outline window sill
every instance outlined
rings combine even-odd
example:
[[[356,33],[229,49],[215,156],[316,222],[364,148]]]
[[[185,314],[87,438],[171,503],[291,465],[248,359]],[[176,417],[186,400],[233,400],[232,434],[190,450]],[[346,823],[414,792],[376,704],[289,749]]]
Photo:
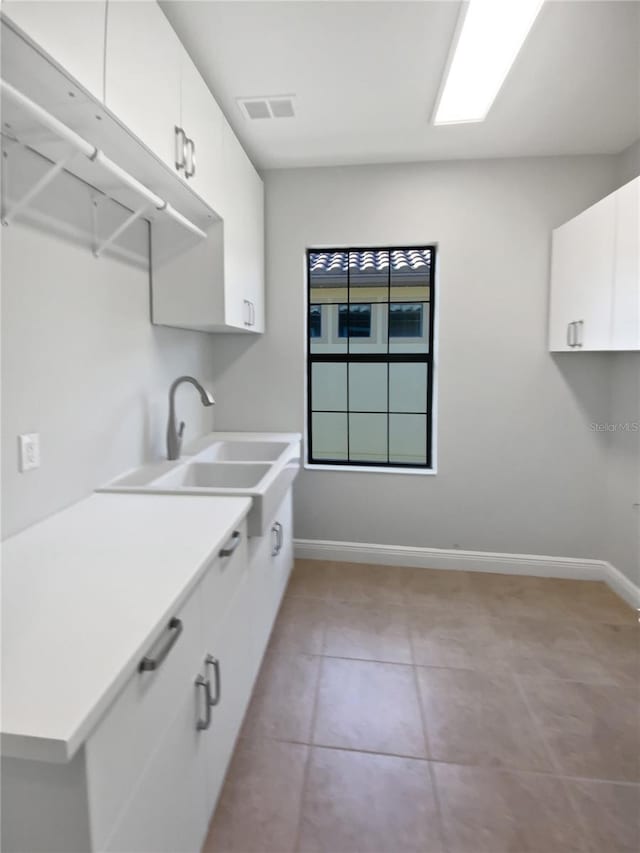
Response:
[[[305,470],[314,471],[333,471],[345,473],[379,473],[400,475],[423,476],[433,476],[437,474],[437,468],[409,468],[401,467],[397,468],[389,467],[333,465],[310,464],[306,461],[303,466]]]

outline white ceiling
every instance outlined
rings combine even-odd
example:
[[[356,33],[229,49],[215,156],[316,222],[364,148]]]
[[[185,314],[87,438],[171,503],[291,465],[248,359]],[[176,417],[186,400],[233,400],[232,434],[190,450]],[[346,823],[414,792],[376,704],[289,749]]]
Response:
[[[461,6],[458,0],[420,0],[416,2],[347,2],[343,0],[271,2],[167,0],[161,5],[258,168],[299,166],[398,162],[443,159],[619,152],[640,136],[640,1],[631,0],[547,0],[485,123],[435,127],[429,123]],[[296,94],[296,119],[248,121],[239,110],[236,97]]]

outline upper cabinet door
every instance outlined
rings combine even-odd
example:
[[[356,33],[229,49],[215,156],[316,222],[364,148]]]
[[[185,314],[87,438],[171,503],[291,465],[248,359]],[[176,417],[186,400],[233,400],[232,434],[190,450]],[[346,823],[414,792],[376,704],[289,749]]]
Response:
[[[550,349],[555,352],[570,349],[583,350],[611,350],[612,291],[614,268],[614,248],[616,201],[613,193],[553,232],[550,328]]]
[[[104,72],[106,0],[78,0],[74,3],[67,0],[4,0],[1,7],[2,13],[92,95],[100,101],[104,101]]]
[[[157,3],[137,0],[126,2],[109,2],[107,19],[105,101],[107,108],[157,156],[174,170],[176,160],[175,127],[180,123],[180,85],[182,45]]]
[[[575,219],[553,230],[552,238],[551,281],[549,327],[549,349],[554,352],[572,350],[575,342],[575,327],[571,325],[578,319],[576,314],[577,310],[576,304],[578,299],[579,282],[575,274],[576,254],[581,250],[579,222]]]
[[[224,121],[223,154],[224,178],[221,214],[224,221],[224,258],[225,320],[228,325],[255,332],[264,332],[264,192],[263,183],[229,125]]]
[[[223,115],[213,96],[185,50],[182,59],[181,88],[181,125],[193,149],[187,156],[187,166],[192,165],[193,173],[188,179],[189,184],[211,207],[218,211],[222,189],[222,177],[223,173],[222,154]]]
[[[612,326],[612,350],[640,350],[640,176],[616,191],[616,229]]]
[[[616,203],[613,193],[585,211],[579,218],[579,236],[580,244],[577,252],[574,271],[579,288],[576,306],[578,315],[575,319],[579,322],[579,342],[581,350],[611,350],[612,291],[614,268],[615,214]]]

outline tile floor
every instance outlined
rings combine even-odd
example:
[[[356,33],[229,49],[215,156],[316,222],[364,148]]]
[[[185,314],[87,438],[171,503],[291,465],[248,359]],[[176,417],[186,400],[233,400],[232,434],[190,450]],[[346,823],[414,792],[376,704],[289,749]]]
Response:
[[[205,846],[205,853],[482,853],[614,853],[640,850],[640,637],[636,614],[600,583],[297,560]]]

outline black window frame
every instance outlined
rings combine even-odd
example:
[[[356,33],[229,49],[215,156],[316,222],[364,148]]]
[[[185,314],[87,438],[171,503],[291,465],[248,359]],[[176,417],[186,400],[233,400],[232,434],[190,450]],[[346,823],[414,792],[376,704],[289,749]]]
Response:
[[[434,378],[434,329],[435,325],[437,248],[435,244],[421,244],[423,245],[365,246],[306,248],[306,291],[307,305],[305,335],[306,343],[307,397],[306,401],[307,415],[307,464],[316,467],[367,468],[421,470],[433,470],[433,400]],[[428,353],[366,353],[350,352],[347,344],[347,352],[331,353],[311,353],[311,343],[318,338],[311,338],[309,330],[310,310],[311,302],[311,256],[318,253],[389,252],[389,300],[386,304],[390,305],[391,252],[408,250],[430,251],[428,317]],[[427,368],[426,417],[426,446],[425,463],[389,461],[389,443],[387,442],[387,462],[342,459],[314,458],[313,453],[312,418],[312,367],[314,363],[344,363],[347,367],[353,363],[381,363],[389,365],[395,363],[425,363]],[[350,292],[350,269],[347,263],[347,291]],[[387,422],[391,413],[387,395]],[[387,318],[387,340],[389,341],[389,322]],[[422,323],[426,321],[423,310]],[[347,399],[347,419],[349,411]],[[401,414],[417,414],[407,412]],[[349,433],[347,426],[347,442]]]

